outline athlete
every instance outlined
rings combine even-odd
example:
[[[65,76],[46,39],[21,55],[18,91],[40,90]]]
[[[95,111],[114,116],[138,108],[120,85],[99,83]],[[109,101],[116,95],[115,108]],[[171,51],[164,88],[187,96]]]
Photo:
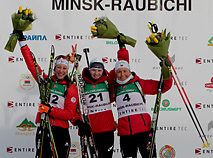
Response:
[[[149,114],[146,109],[146,104],[145,95],[153,95],[157,94],[157,92],[159,81],[153,80],[148,80],[142,79],[137,76],[135,72],[131,72],[129,61],[129,55],[124,44],[118,39],[120,49],[117,53],[118,60],[115,65],[114,69],[110,71],[109,78],[110,85],[114,85],[114,95],[117,107],[118,115],[118,136],[120,136],[120,145],[122,157],[125,158],[131,157],[132,158],[136,158],[138,149],[140,153],[143,158],[148,158],[150,154],[146,151],[148,140],[148,136],[150,131],[151,123],[151,118]],[[171,88],[172,84],[172,79],[169,71],[167,67],[164,67],[163,72],[162,70],[163,75],[164,83],[163,93],[167,91]],[[142,91],[139,90],[136,85],[138,81]],[[156,158],[156,151],[154,151],[153,158]]]
[[[110,97],[107,79],[108,79],[108,73],[106,69],[104,69],[104,65],[101,59],[97,58],[94,58],[90,63],[89,67],[84,68],[82,72],[82,76],[85,82],[84,90],[88,109],[90,122],[91,126],[91,129],[81,121],[80,116],[77,117],[72,120],[73,124],[78,126],[79,128],[80,134],[88,134],[89,130],[93,130],[92,131],[94,138],[95,146],[98,152],[98,157],[101,158],[112,158],[114,145],[114,132],[116,129],[116,124],[114,120],[113,113],[111,107]]]
[[[59,158],[68,158],[71,142],[69,131],[69,125],[68,121],[73,117],[78,101],[78,94],[76,86],[74,84],[70,84],[70,80],[67,75],[69,67],[67,57],[60,55],[55,58],[54,69],[54,75],[52,76],[50,90],[50,97],[49,104],[47,105],[40,104],[39,108],[39,112],[37,113],[36,122],[38,128],[36,136],[36,147],[38,144],[38,132],[40,129],[41,113],[47,113],[49,116],[49,121],[50,123],[54,141],[56,146],[57,153]],[[21,48],[21,52],[25,60],[27,66],[33,77],[37,82],[36,70],[33,62],[33,58],[30,50],[27,44],[22,32],[20,32],[18,40]],[[42,150],[42,158],[52,158],[52,152],[49,141],[50,137],[49,136],[49,130],[45,131],[44,142]],[[43,76],[44,80],[48,77],[44,72]],[[38,64],[39,71],[41,74],[42,70]]]

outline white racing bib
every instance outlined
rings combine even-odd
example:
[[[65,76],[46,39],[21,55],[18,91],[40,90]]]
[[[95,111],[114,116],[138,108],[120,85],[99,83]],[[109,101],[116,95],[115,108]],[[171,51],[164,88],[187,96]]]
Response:
[[[84,89],[85,93],[85,95],[87,103],[88,110],[89,114],[93,114],[105,111],[111,110],[111,107],[109,95],[108,88],[105,82],[94,85],[92,84],[86,84]]]
[[[146,104],[145,104],[139,91],[134,83],[132,83],[116,88],[116,102],[118,114],[118,118],[122,118],[123,117],[132,115],[137,114],[147,113]]]

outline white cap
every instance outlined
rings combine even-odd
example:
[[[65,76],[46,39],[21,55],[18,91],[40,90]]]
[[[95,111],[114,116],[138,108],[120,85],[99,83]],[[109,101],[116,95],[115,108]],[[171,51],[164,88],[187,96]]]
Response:
[[[93,58],[90,62],[90,64],[95,63],[99,63],[103,64],[103,62],[101,58],[97,57]]]
[[[69,69],[69,64],[68,60],[67,60],[63,58],[60,58],[55,60],[54,68],[57,66],[55,65],[62,64],[63,64],[67,66],[67,69]]]
[[[120,68],[128,68],[130,71],[130,66],[127,61],[123,60],[119,60],[121,61],[117,61],[115,65],[115,72]]]
[[[90,71],[92,69],[104,70],[104,65],[102,59],[98,57],[96,57],[92,59],[90,63],[89,67]]]

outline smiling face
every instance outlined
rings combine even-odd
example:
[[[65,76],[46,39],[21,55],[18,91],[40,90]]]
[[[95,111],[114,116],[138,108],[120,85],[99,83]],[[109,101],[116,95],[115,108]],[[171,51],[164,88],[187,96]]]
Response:
[[[66,65],[64,64],[58,64],[57,66],[56,64],[54,71],[57,79],[59,79],[63,80],[66,75],[67,75],[68,71],[68,69]]]
[[[98,80],[102,75],[103,74],[103,70],[99,69],[90,69],[89,72],[91,76],[94,80]]]
[[[125,68],[119,68],[116,72],[116,78],[121,81],[125,81],[131,74],[130,70],[129,69],[124,67]]]

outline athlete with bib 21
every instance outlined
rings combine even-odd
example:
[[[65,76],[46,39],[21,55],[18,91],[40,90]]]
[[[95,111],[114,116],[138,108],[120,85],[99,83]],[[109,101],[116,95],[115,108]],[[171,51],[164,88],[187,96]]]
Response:
[[[112,158],[114,145],[114,132],[116,129],[116,124],[114,120],[113,113],[111,107],[110,94],[108,84],[108,71],[104,67],[103,61],[97,57],[92,59],[88,67],[84,68],[82,72],[82,76],[85,82],[84,89],[87,104],[91,129],[90,128],[86,123],[82,122],[79,115],[78,115],[70,121],[79,127],[79,135],[86,135],[92,130],[93,135],[96,149],[97,149],[98,155],[99,158]]]

